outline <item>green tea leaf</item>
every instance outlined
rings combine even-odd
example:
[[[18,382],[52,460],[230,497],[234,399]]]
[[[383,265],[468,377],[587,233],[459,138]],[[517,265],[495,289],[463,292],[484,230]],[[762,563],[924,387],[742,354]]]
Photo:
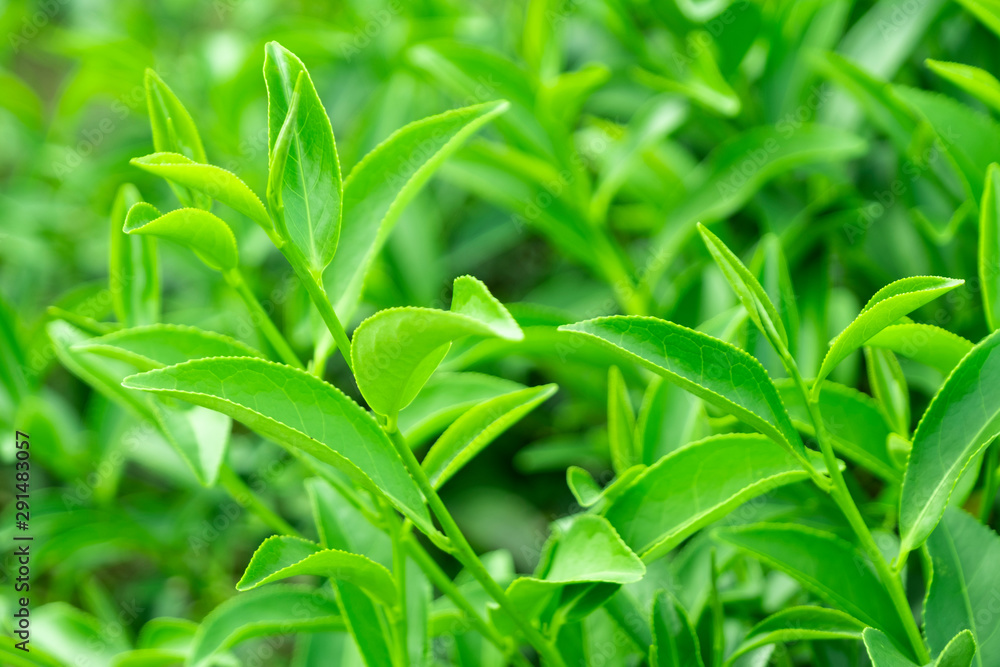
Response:
[[[866,345],[888,349],[899,355],[919,362],[939,370],[946,377],[973,348],[973,342],[939,327],[932,325],[908,322],[887,327],[868,340]]]
[[[278,635],[296,631],[307,632],[342,631],[344,627],[336,602],[327,595],[296,586],[286,585],[244,593],[229,599],[206,616],[198,630],[187,663],[193,667],[207,667],[211,662],[212,656],[250,638],[262,636]]]
[[[994,332],[978,344],[958,365],[932,400],[921,420],[913,437],[913,444],[901,491],[899,524],[901,537],[900,557],[923,544],[940,520],[953,490],[966,467],[1000,432],[1000,389],[992,379],[1000,369],[1000,332]]]
[[[604,515],[629,546],[648,563],[662,556],[698,530],[724,516],[743,503],[780,486],[807,479],[808,475],[798,460],[783,447],[769,438],[755,434],[725,434],[710,437],[673,452],[645,470],[605,511]]]
[[[120,330],[100,337],[86,340],[76,345],[75,349],[91,352],[130,363],[140,370],[150,370],[180,363],[194,359],[214,357],[252,357],[263,358],[263,354],[241,342],[224,335],[188,326],[168,324],[156,324]]]
[[[515,391],[481,403],[458,418],[440,437],[430,449],[422,462],[422,466],[433,485],[438,488],[443,484],[495,439],[529,412],[554,394],[558,387],[552,384]]]
[[[764,645],[800,641],[853,640],[860,640],[866,625],[853,617],[838,610],[815,606],[801,606],[784,609],[770,616],[753,627],[741,643],[726,660],[727,667],[733,664],[738,657]]]
[[[109,288],[111,293],[112,305],[116,318],[127,327],[153,323],[159,319],[160,303],[160,280],[155,238],[150,237],[130,238],[124,231],[127,213],[142,198],[139,192],[132,184],[124,184],[118,189],[112,208],[109,259]]]
[[[934,667],[971,667],[978,656],[976,643],[972,632],[967,629],[962,631],[952,639],[934,662]]]
[[[963,5],[966,9],[974,15],[985,26],[1000,36],[1000,7],[995,0],[958,0],[959,4]]]
[[[1000,588],[1000,573],[995,566],[1000,558],[1000,539],[995,532],[958,508],[949,508],[938,526],[927,540],[927,549],[933,574],[931,578],[924,603],[925,634],[932,652],[943,651],[952,636],[965,630],[971,630],[978,648],[978,653],[973,663],[978,667],[988,667],[1000,659],[1000,616],[996,611],[997,592]]]
[[[574,331],[591,338],[622,356],[655,372],[706,401],[732,414],[776,441],[783,444],[801,460],[805,460],[805,449],[786,412],[774,387],[760,363],[748,354],[720,340],[679,325],[649,317],[627,316],[612,316],[562,326],[559,330]]]
[[[910,409],[908,384],[896,357],[891,351],[881,348],[866,346],[864,350],[869,383],[872,393],[877,400],[888,422],[896,433],[908,438],[910,426]]]
[[[367,488],[382,494],[422,530],[435,532],[421,494],[387,437],[373,417],[336,388],[303,371],[259,359],[243,358],[218,358],[197,360],[132,376],[122,382],[126,387],[159,393],[227,414],[264,436],[286,446],[294,447],[345,472]]]
[[[325,281],[328,293],[341,295],[335,305],[339,316],[346,320],[353,314],[361,297],[365,279],[372,261],[381,249],[403,210],[445,160],[467,141],[481,127],[506,110],[506,102],[491,102],[454,110],[413,122],[397,131],[363,158],[353,169],[344,183],[342,250],[335,259]]]
[[[612,502],[628,489],[647,467],[640,464],[632,467],[624,471],[603,489],[589,472],[577,466],[569,466],[566,471],[567,484],[578,503],[583,507],[592,507],[602,503]]]
[[[930,276],[918,276],[898,280],[882,288],[872,296],[855,320],[834,339],[825,357],[815,380],[814,388],[832,372],[837,365],[881,330],[894,323],[902,317],[964,283],[964,281]]]
[[[387,606],[396,605],[397,597],[395,580],[386,568],[364,556],[334,549],[324,549],[318,544],[293,536],[273,536],[265,540],[256,551],[236,587],[241,591],[253,589],[265,584],[300,575],[312,575],[352,583],[366,591],[375,600]]]
[[[902,653],[885,634],[874,628],[866,628],[862,633],[865,646],[874,667],[921,667]]]
[[[155,151],[180,154],[196,162],[203,163],[208,161],[196,126],[190,114],[166,83],[151,69],[146,69],[144,82]],[[207,209],[211,203],[206,197],[192,192],[185,187],[171,183],[172,188],[183,206]]]
[[[717,530],[717,538],[742,549],[768,565],[789,574],[814,593],[864,623],[883,630],[906,646],[906,635],[889,595],[880,582],[868,560],[858,548],[831,534],[802,526],[758,524]]]
[[[524,336],[518,325],[502,305],[489,292],[484,284],[471,276],[461,276],[454,281],[451,311],[410,307],[385,309],[362,322],[354,333],[351,351],[358,387],[371,408],[377,413],[393,417],[415,397],[447,352],[452,341],[470,335],[518,340]]]
[[[177,153],[162,152],[132,159],[130,163],[145,171],[162,177],[171,182],[202,193],[207,196],[222,203],[245,215],[258,224],[269,236],[274,236],[274,228],[271,219],[258,196],[238,177],[231,172],[214,165],[199,163]]]
[[[751,266],[766,295],[770,297],[771,303],[775,304],[779,318],[787,335],[787,348],[794,357],[796,351],[799,332],[799,316],[795,293],[787,261],[779,238],[773,234],[767,234],[761,241]]]
[[[628,389],[620,370],[615,366],[611,366],[609,370],[608,389],[608,435],[612,464],[616,473],[620,474],[637,463],[641,462],[641,456],[637,449],[635,438],[635,415],[628,393]]]
[[[332,260],[337,249],[341,226],[343,190],[339,160],[330,121],[305,66],[296,56],[276,42],[269,42],[265,48],[264,74],[268,93],[268,141],[269,169],[280,174],[280,199],[282,207],[279,217],[279,229],[288,241],[304,256],[307,265],[313,272],[321,273]],[[275,161],[276,149],[286,117],[294,122],[285,131],[287,150],[280,165]],[[294,90],[298,98],[296,112],[289,115]],[[269,181],[274,182],[277,178],[272,174]]]
[[[225,271],[236,268],[238,264],[238,253],[235,237],[232,231],[226,223],[209,212],[192,208],[179,209],[162,215],[154,206],[140,201],[129,210],[125,224],[124,231],[129,234],[148,235],[164,238],[188,247],[209,267],[219,271]]]
[[[720,269],[741,303],[758,329],[767,336],[776,350],[787,349],[789,341],[783,322],[776,308],[756,278],[722,241],[699,222],[697,228],[711,256]]]
[[[954,84],[996,111],[1000,111],[1000,82],[990,73],[982,69],[964,64],[927,59],[926,63],[929,68],[937,74]]]
[[[978,257],[978,273],[985,315],[990,330],[994,331],[1000,328],[1000,165],[993,163],[988,167],[980,211]]]
[[[662,591],[653,598],[651,614],[651,622],[653,642],[650,647],[649,662],[651,667],[703,667],[703,663],[698,638],[687,613],[676,599],[668,593]]]

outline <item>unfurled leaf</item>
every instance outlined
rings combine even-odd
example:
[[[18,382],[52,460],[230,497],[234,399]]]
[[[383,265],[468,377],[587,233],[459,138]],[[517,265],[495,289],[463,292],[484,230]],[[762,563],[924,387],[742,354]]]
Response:
[[[268,93],[268,146],[270,183],[280,182],[281,213],[277,212],[281,234],[304,256],[308,268],[317,274],[323,271],[333,258],[337,249],[341,226],[343,190],[339,160],[330,121],[305,66],[296,56],[276,42],[269,42],[265,48],[264,74]],[[275,159],[282,136],[286,142],[281,150],[286,151],[279,163]],[[294,90],[298,99],[295,112],[290,115]],[[293,121],[282,131],[287,118]]]
[[[567,484],[578,503],[583,507],[592,507],[602,502],[612,502],[628,489],[645,469],[645,465],[636,465],[624,471],[605,487],[601,488],[595,479],[585,470],[576,466],[567,467]]]
[[[461,276],[454,281],[451,311],[410,307],[386,309],[365,320],[355,331],[351,351],[358,387],[371,408],[379,414],[393,417],[413,399],[436,368],[454,340],[471,335],[519,340],[524,336],[518,325],[502,305],[489,292],[483,283],[469,276]]]
[[[710,254],[754,323],[768,338],[777,349],[787,349],[789,341],[782,319],[773,303],[756,278],[732,251],[714,234],[698,222],[698,230]]]
[[[274,228],[271,219],[258,196],[236,175],[215,165],[199,163],[177,153],[161,152],[130,160],[131,164],[145,171],[162,177],[171,182],[201,193],[228,206],[250,218],[270,235],[274,236]]]
[[[783,444],[801,460],[805,460],[805,449],[786,412],[774,387],[760,363],[748,354],[720,340],[679,325],[649,317],[613,316],[561,326],[560,330],[574,331],[593,339],[624,357],[655,372],[708,402],[732,414],[776,441]]]
[[[430,449],[421,464],[435,488],[442,485],[497,437],[545,400],[554,394],[557,389],[557,385],[545,385],[512,392],[481,403],[458,418],[440,437]]]
[[[109,288],[111,293],[112,305],[116,318],[127,327],[152,323],[158,320],[160,308],[160,279],[155,239],[150,237],[130,238],[124,231],[127,213],[133,206],[141,201],[140,193],[132,184],[125,184],[118,189],[112,208],[109,259]]]
[[[194,644],[187,662],[192,667],[208,667],[212,656],[241,642],[255,637],[285,634],[296,631],[312,632],[333,631],[342,631],[345,626],[335,601],[326,594],[296,586],[286,585],[253,591],[237,595],[216,608],[203,620],[195,637]]]
[[[641,453],[637,451],[635,439],[635,415],[624,379],[619,369],[615,365],[609,368],[608,391],[608,434],[612,465],[616,473],[620,474],[641,461]]]
[[[205,163],[207,159],[197,128],[190,114],[166,83],[151,69],[145,71],[145,86],[148,109],[152,131],[154,149],[158,152],[167,152],[180,154],[196,162]],[[170,184],[183,206],[207,209],[211,201],[206,197],[190,191],[185,186]]]
[[[148,235],[167,239],[188,247],[209,267],[219,271],[225,271],[236,268],[238,264],[238,252],[235,238],[232,231],[226,223],[209,212],[198,209],[186,208],[162,214],[153,206],[144,202],[139,202],[130,209],[126,218],[124,230],[127,234]]]
[[[334,387],[303,371],[259,359],[243,358],[219,358],[197,360],[128,377],[124,383],[127,387],[154,392],[222,412],[280,444],[296,448],[347,473],[370,490],[383,494],[422,530],[435,532],[421,494],[387,437],[371,415]]]
[[[241,342],[224,335],[188,326],[168,324],[157,324],[126,329],[78,343],[75,348],[128,362],[140,370],[150,370],[180,363],[194,359],[214,357],[251,357],[264,358],[260,352]]]
[[[1000,660],[1000,616],[997,612],[997,593],[1000,589],[1000,571],[996,567],[1000,554],[1000,539],[995,532],[958,508],[950,508],[927,541],[932,573],[924,606],[925,632],[932,652],[943,651],[953,635],[970,629],[979,648],[973,663],[977,667],[988,667]]]
[[[837,610],[814,606],[801,606],[784,609],[770,616],[753,627],[744,639],[726,661],[727,666],[732,665],[737,658],[764,645],[800,641],[860,640],[865,624],[851,616]]]
[[[898,647],[882,632],[874,628],[866,628],[863,632],[863,640],[873,667],[921,667],[902,653]]]
[[[703,663],[698,638],[687,613],[676,599],[668,593],[661,592],[654,597],[651,614],[651,622],[653,642],[650,648],[649,662],[651,667],[703,667]]]
[[[978,257],[978,273],[985,315],[990,330],[994,331],[1000,328],[1000,165],[993,163],[988,168],[980,210]]]
[[[825,380],[817,400],[825,429],[838,453],[868,469],[887,481],[898,482],[902,475],[887,450],[886,440],[890,432],[889,426],[876,404],[869,396],[849,387]],[[803,433],[815,438],[815,429],[800,390],[789,380],[777,382],[781,398],[788,411],[795,426]]]
[[[907,322],[886,327],[867,341],[866,345],[888,349],[899,355],[919,362],[939,370],[946,377],[973,348],[973,342],[939,327],[932,325]]]
[[[1000,36],[1000,6],[998,6],[996,0],[958,0],[959,4],[963,5],[966,9],[974,15],[982,24]]]
[[[788,450],[768,438],[755,434],[725,434],[711,437],[673,452],[645,470],[605,511],[604,515],[631,548],[648,562],[663,555],[699,529],[719,519],[746,501],[784,485],[808,478],[808,474]]]
[[[814,593],[864,623],[882,630],[907,647],[907,636],[888,593],[880,582],[868,560],[857,547],[831,534],[802,526],[757,524],[716,530],[717,538],[744,550],[768,565],[789,574]]]
[[[312,575],[351,583],[363,589],[375,600],[387,606],[395,605],[397,598],[395,581],[386,568],[365,556],[334,549],[324,549],[319,545],[301,538],[289,536],[272,536],[263,542],[254,554],[241,579],[237,584],[237,589],[243,591],[255,588],[265,584],[300,575]]]
[[[909,436],[910,422],[910,408],[908,384],[898,361],[892,352],[883,348],[867,346],[865,350],[865,355],[869,385],[874,396],[877,400],[888,422],[895,432],[905,437]]]
[[[335,305],[339,316],[346,321],[353,314],[361,297],[366,275],[373,260],[383,246],[402,211],[445,160],[485,124],[507,109],[505,102],[492,102],[450,111],[414,122],[397,131],[363,158],[354,168],[344,182],[343,225],[339,251],[325,279],[328,293],[339,295]]]
[[[1000,82],[992,74],[980,68],[958,63],[940,61],[928,59],[926,63],[929,68],[936,73],[978,99],[995,111],[1000,111]]]
[[[898,280],[884,287],[874,294],[857,317],[833,340],[816,377],[814,387],[829,375],[838,364],[863,345],[877,333],[911,312],[937,298],[943,294],[962,285],[965,281],[931,276],[918,276]]]
[[[940,520],[953,490],[966,467],[1000,432],[1000,386],[993,379],[1000,370],[1000,332],[995,332],[983,340],[961,361],[932,400],[914,433],[913,444],[901,491],[899,524],[901,538],[900,557],[923,544]]]

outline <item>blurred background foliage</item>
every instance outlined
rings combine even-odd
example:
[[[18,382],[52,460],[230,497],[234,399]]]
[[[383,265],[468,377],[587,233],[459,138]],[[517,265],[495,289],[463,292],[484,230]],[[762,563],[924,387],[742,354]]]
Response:
[[[734,300],[700,243],[692,242],[693,222],[717,223],[716,232],[749,260],[780,246],[790,266],[799,363],[813,373],[827,343],[881,285],[904,276],[932,273],[967,279],[967,285],[921,313],[921,318],[977,340],[985,333],[975,272],[975,209],[983,183],[963,178],[962,159],[1000,154],[988,107],[927,67],[926,59],[954,61],[1000,72],[996,16],[977,2],[729,0],[459,0],[300,2],[264,0],[12,0],[0,5],[0,295],[3,368],[0,415],[5,430],[32,434],[35,634],[41,647],[63,657],[82,651],[100,665],[134,642],[139,627],[158,615],[198,620],[234,593],[234,583],[267,529],[221,489],[203,489],[157,434],[60,365],[44,324],[51,315],[106,320],[112,308],[107,288],[110,207],[118,186],[131,181],[157,206],[176,206],[168,187],[127,162],[152,151],[142,75],[153,67],[192,111],[211,162],[234,171],[259,193],[265,190],[267,131],[262,65],[264,42],[277,39],[306,62],[331,119],[345,175],[370,148],[409,121],[466,104],[506,98],[512,109],[458,153],[404,213],[365,288],[365,305],[351,324],[379,308],[402,304],[443,306],[453,277],[472,272],[530,328],[526,343],[466,346],[451,353],[446,370],[485,372],[528,384],[559,382],[560,394],[514,428],[446,489],[446,499],[478,549],[508,549],[520,570],[533,566],[551,520],[575,509],[563,478],[570,463],[607,473],[606,372],[584,354],[546,339],[547,326],[614,312],[647,313],[744,341],[752,334],[734,314]],[[265,349],[235,295],[187,251],[160,243],[164,320],[224,332]],[[258,226],[225,208],[216,212],[234,227],[254,291],[297,347],[304,351],[321,326],[291,271]],[[277,447],[238,427],[228,457],[243,479],[295,525],[311,531],[299,466]],[[945,93],[971,106],[942,124],[924,122],[937,97],[908,95],[910,88]],[[906,365],[919,413],[942,379],[915,365]],[[11,543],[10,485],[3,484],[2,549]],[[866,385],[857,357],[835,376],[844,383]],[[356,396],[339,361],[331,362],[327,377]],[[4,436],[4,479],[11,477],[12,437]],[[973,141],[964,131],[969,120],[990,130]],[[12,603],[6,582],[0,603]],[[700,410],[699,423],[717,418]]]

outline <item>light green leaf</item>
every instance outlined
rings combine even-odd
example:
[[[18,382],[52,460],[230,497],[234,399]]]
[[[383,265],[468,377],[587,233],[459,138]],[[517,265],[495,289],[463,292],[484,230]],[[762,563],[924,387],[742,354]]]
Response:
[[[751,266],[766,295],[770,297],[771,303],[775,304],[778,315],[787,337],[787,347],[794,357],[797,348],[797,342],[799,331],[799,316],[795,293],[787,261],[779,238],[773,234],[767,234],[760,241]]]
[[[155,151],[176,153],[200,163],[207,163],[207,157],[196,126],[190,114],[166,83],[151,69],[146,69],[144,82]],[[172,188],[183,206],[207,209],[211,203],[206,197],[192,192],[185,187],[171,183]]]
[[[606,487],[602,488],[589,472],[577,466],[569,466],[566,471],[567,484],[578,503],[583,507],[592,507],[603,502],[612,502],[628,489],[646,468],[646,466],[639,464],[625,470],[610,483]]]
[[[132,159],[129,163],[145,171],[162,177],[171,182],[202,193],[207,196],[222,203],[245,215],[255,222],[271,236],[274,236],[274,228],[271,219],[258,196],[238,177],[231,172],[214,165],[198,163],[178,153],[163,152]]]
[[[818,396],[819,409],[827,433],[830,437],[836,451],[888,481],[897,483],[901,478],[901,474],[887,450],[886,440],[890,432],[889,426],[876,404],[869,396],[852,388],[825,380]],[[776,382],[782,400],[788,411],[795,426],[803,433],[815,438],[815,432],[809,412],[798,387],[790,380]]]
[[[470,335],[520,340],[523,334],[517,324],[500,302],[491,295],[484,284],[471,276],[461,276],[454,281],[451,311],[408,307],[382,310],[360,324],[354,334],[351,351],[358,387],[371,408],[377,413],[393,417],[413,400],[447,352],[452,341]]]
[[[868,346],[885,348],[899,355],[919,362],[939,370],[946,377],[973,348],[973,342],[934,325],[906,322],[887,327],[866,341]]]
[[[863,640],[872,663],[873,667],[921,667],[902,653],[884,633],[874,628],[866,628],[863,632]]]
[[[213,656],[241,642],[254,637],[287,634],[293,632],[315,632],[342,631],[344,627],[336,602],[327,595],[297,586],[287,585],[258,590],[240,594],[226,601],[206,616],[200,626],[186,664],[192,667],[208,667]]]
[[[236,268],[238,264],[238,253],[235,237],[232,231],[226,223],[211,213],[199,209],[189,208],[179,209],[163,215],[149,203],[139,202],[129,209],[124,228],[125,233],[162,237],[188,247],[209,267],[219,271],[225,271]]]
[[[1000,4],[995,0],[958,0],[959,4],[963,5],[966,9],[978,18],[981,23],[1000,37]]]
[[[799,641],[860,640],[865,625],[853,617],[838,610],[815,606],[800,606],[781,610],[765,619],[752,628],[740,644],[728,658],[725,663],[727,667],[733,664],[738,657],[764,645]]]
[[[1000,570],[995,566],[1000,560],[1000,539],[995,532],[958,508],[949,508],[945,513],[942,521],[927,540],[927,551],[930,558],[932,574],[924,604],[925,631],[929,647],[934,652],[943,651],[952,636],[964,630],[971,630],[978,648],[978,653],[973,664],[977,667],[989,667],[1000,661],[1000,616],[997,612],[997,593],[1000,589]]]
[[[780,400],[777,391],[759,362],[748,354],[720,340],[679,325],[649,317],[627,316],[612,316],[561,326],[560,330],[574,331],[591,338],[622,356],[655,372],[708,402],[733,414],[761,432],[787,447],[801,460],[805,460],[805,449]]]
[[[635,416],[624,378],[617,366],[611,366],[609,370],[608,383],[608,436],[612,465],[616,473],[620,474],[634,465],[641,462],[641,455],[637,450],[635,430]]]
[[[758,329],[769,339],[776,350],[788,349],[788,336],[781,318],[773,303],[756,278],[733,252],[714,234],[699,222],[697,227],[710,254]]]
[[[994,380],[1000,369],[1000,332],[994,332],[978,344],[958,365],[932,400],[917,427],[901,491],[899,523],[901,536],[900,557],[923,544],[940,520],[953,490],[966,467],[1000,432],[1000,386]]]
[[[150,370],[180,363],[194,359],[214,357],[252,357],[263,358],[263,354],[241,342],[224,335],[199,329],[191,326],[168,324],[156,324],[120,330],[100,337],[89,339],[75,345],[74,349],[91,352],[130,363],[140,370]]]
[[[743,549],[761,561],[790,575],[814,593],[864,623],[881,629],[907,646],[907,637],[891,599],[879,580],[865,555],[853,545],[831,534],[798,525],[757,524],[716,530],[716,537],[722,541]]]
[[[277,535],[268,538],[257,548],[236,588],[241,591],[253,589],[265,584],[300,575],[312,575],[352,583],[366,591],[375,600],[387,606],[395,605],[397,598],[395,581],[387,569],[365,556],[334,549],[323,549],[320,545],[298,537]]]
[[[972,632],[967,629],[957,634],[949,643],[934,662],[934,667],[971,667],[978,656],[976,643]]]
[[[296,56],[276,42],[269,42],[265,48],[264,75],[268,93],[268,127],[269,169],[280,174],[280,190],[281,212],[275,211],[281,233],[304,257],[309,268],[318,274],[330,263],[337,249],[341,225],[343,190],[339,160],[330,121],[305,66]],[[287,117],[292,122],[285,131],[287,152],[279,162],[275,160],[279,139]],[[297,93],[297,110],[290,115],[293,93]],[[271,173],[268,187],[277,178]]]
[[[339,316],[346,321],[353,314],[361,297],[365,279],[372,261],[382,247],[403,210],[444,161],[484,125],[507,109],[506,102],[492,102],[454,110],[413,122],[397,131],[363,158],[353,169],[344,183],[342,250],[335,259],[325,281],[328,293],[341,295],[335,305]]]
[[[888,422],[895,432],[905,437],[909,437],[910,423],[910,408],[908,384],[898,361],[892,351],[876,347],[866,346],[864,350],[870,390],[877,400]]]
[[[139,192],[132,184],[124,184],[119,188],[112,206],[109,259],[109,285],[114,313],[119,322],[129,327],[141,324],[150,324],[158,320],[160,308],[160,280],[155,239],[151,237],[131,238],[123,230],[129,209],[142,200]]]
[[[390,442],[373,417],[336,388],[303,371],[263,360],[247,358],[220,358],[197,360],[132,376],[123,381],[125,386],[170,396],[226,414],[280,444],[296,448],[351,475],[355,480],[373,491],[381,493],[422,530],[435,533],[422,496]]]
[[[431,377],[410,405],[401,411],[399,417],[399,428],[412,448],[416,447],[435,434],[439,433],[469,409],[482,402],[526,387],[522,384],[491,375],[469,372],[438,372]]]
[[[988,167],[980,211],[978,254],[978,274],[987,324],[992,332],[1000,328],[1000,165],[993,163]]]
[[[783,447],[766,437],[755,434],[724,434],[710,437],[673,452],[645,470],[605,511],[604,515],[629,546],[647,562],[660,557],[701,528],[721,518],[746,501],[781,486],[809,478],[799,461]]]
[[[980,68],[958,63],[928,59],[926,63],[929,68],[937,74],[954,84],[996,111],[1000,111],[1000,82],[990,73]]]
[[[835,338],[821,365],[814,384],[814,392],[819,384],[837,365],[881,330],[894,323],[902,317],[964,283],[960,280],[930,276],[917,276],[898,280],[885,286],[873,295],[854,321]]]
[[[425,455],[422,466],[433,485],[438,488],[442,485],[497,437],[545,400],[554,394],[558,387],[552,384],[515,391],[481,403],[458,418],[440,437]]]
[[[649,663],[651,667],[703,667],[703,663],[698,638],[687,613],[678,601],[669,593],[662,591],[654,597],[651,612],[651,623],[653,642],[650,647]]]

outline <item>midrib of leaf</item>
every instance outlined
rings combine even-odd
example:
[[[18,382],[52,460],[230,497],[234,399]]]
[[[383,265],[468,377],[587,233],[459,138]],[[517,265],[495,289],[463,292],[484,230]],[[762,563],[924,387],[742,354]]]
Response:
[[[306,182],[305,173],[303,166],[304,162],[302,158],[303,152],[301,145],[301,138],[297,127],[293,137],[294,144],[296,151],[295,159],[297,164],[297,173],[302,189],[302,197],[303,203],[306,213],[306,226],[308,231],[310,259],[311,263],[318,260],[313,228],[309,196],[310,190]],[[308,115],[310,111],[307,107],[306,113],[301,118],[301,126],[307,126]],[[296,119],[296,125],[300,124]]]

